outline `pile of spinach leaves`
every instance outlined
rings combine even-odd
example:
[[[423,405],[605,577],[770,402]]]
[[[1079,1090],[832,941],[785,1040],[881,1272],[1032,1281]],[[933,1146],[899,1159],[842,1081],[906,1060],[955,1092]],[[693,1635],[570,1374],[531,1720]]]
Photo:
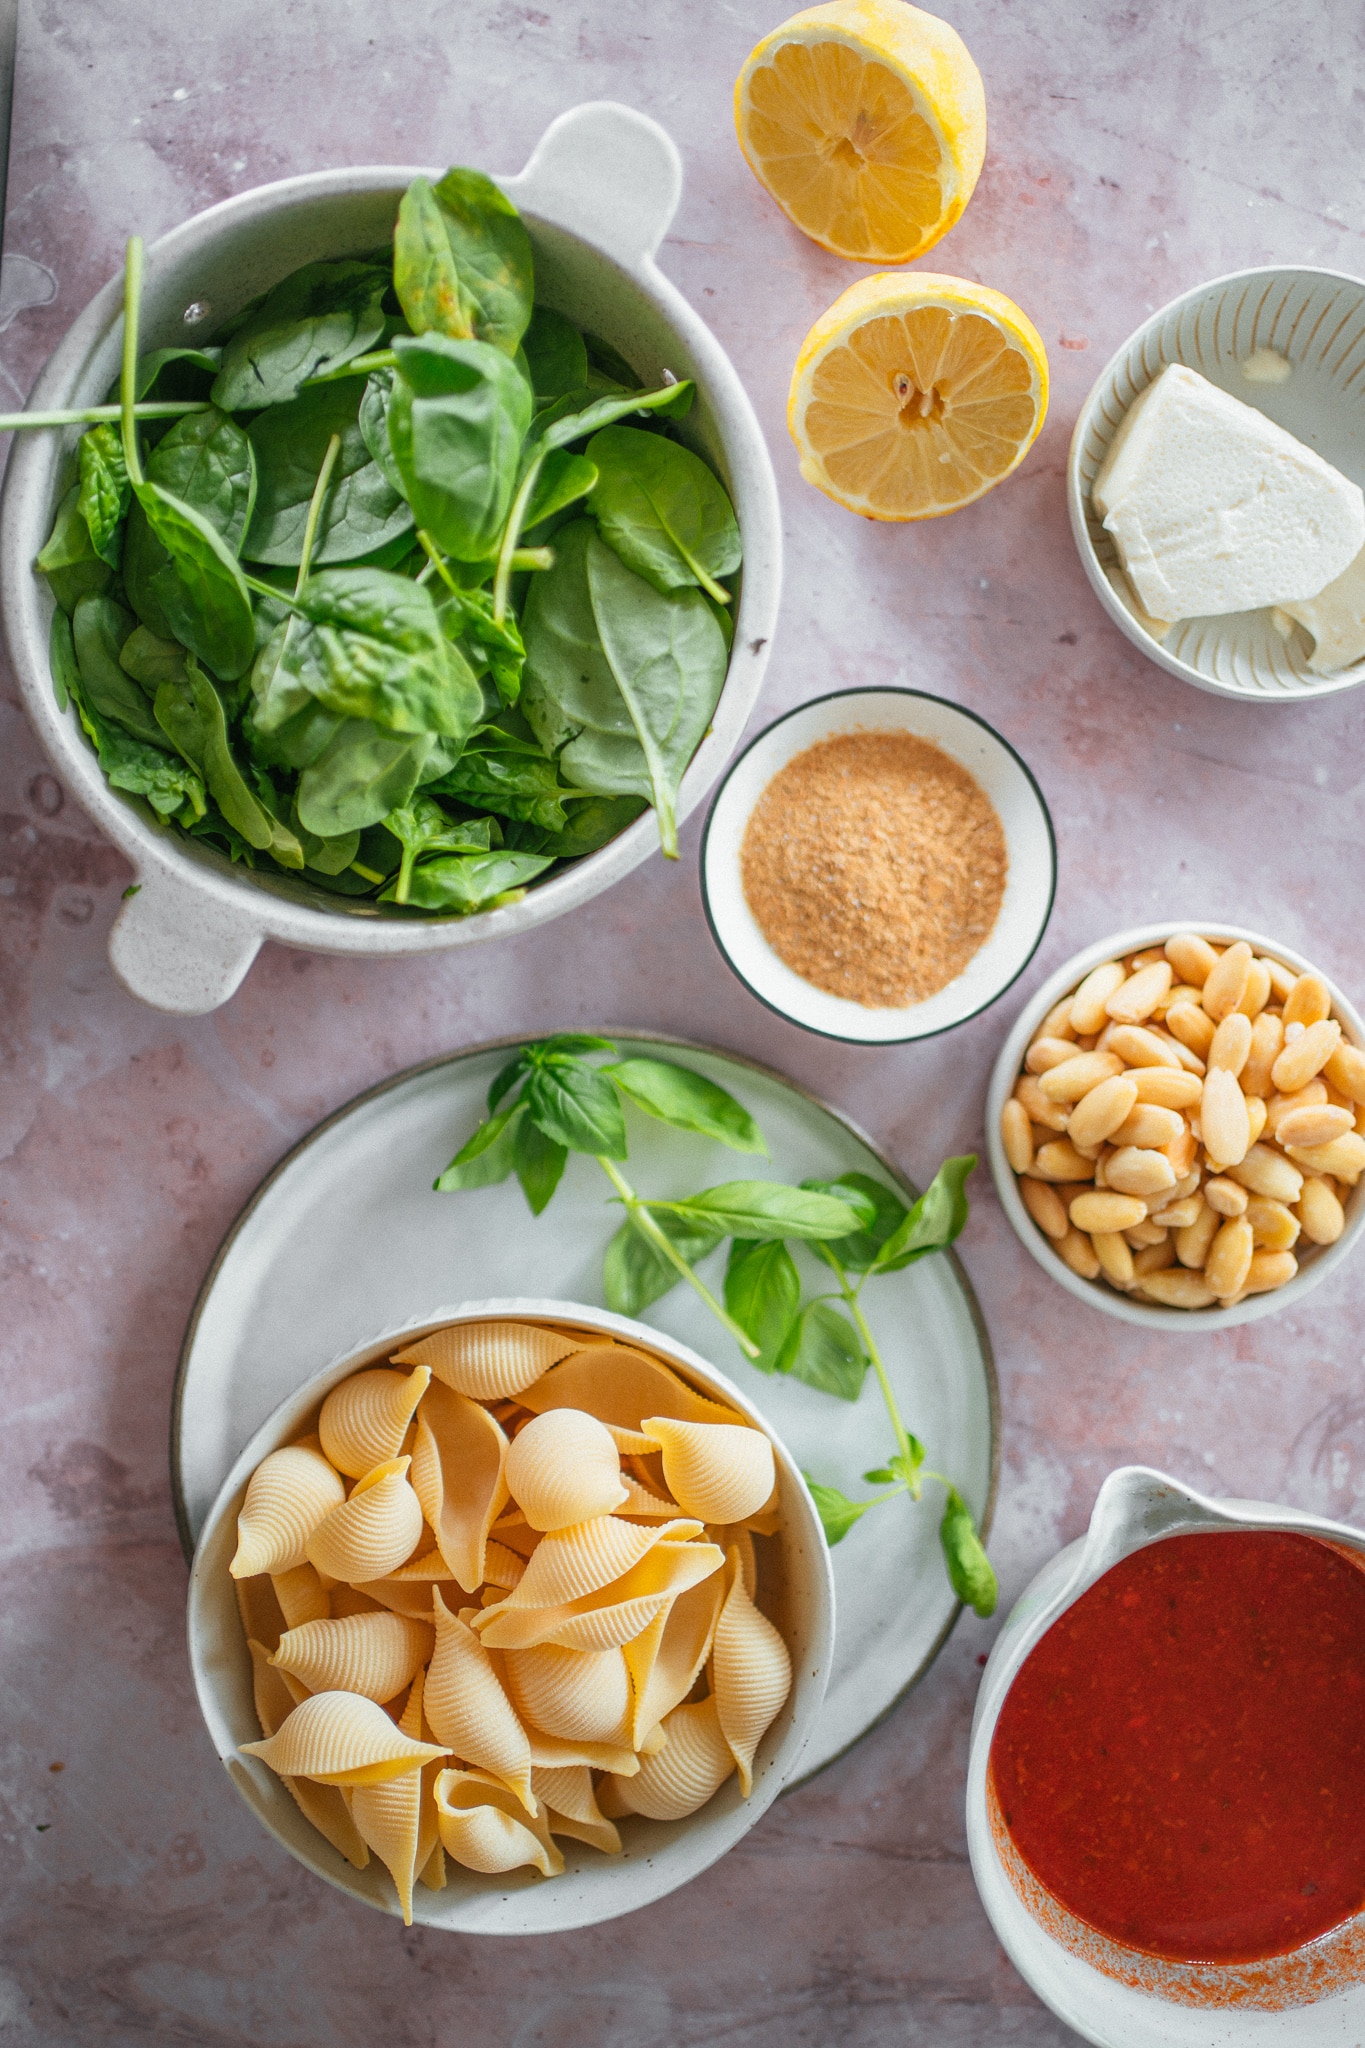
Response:
[[[512,204],[482,173],[455,168],[436,184],[418,177],[400,202],[391,253],[305,265],[239,314],[212,345],[138,352],[141,242],[128,246],[123,374],[114,402],[77,413],[14,415],[6,427],[84,423],[73,477],[36,565],[54,592],[50,661],[58,702],[72,701],[111,785],[145,799],[162,822],[256,869],[296,872],[324,891],[374,900],[397,915],[468,914],[512,901],[561,863],[594,852],[652,804],[664,853],[675,856],[677,787],[714,713],[725,675],[741,534],[728,496],[712,470],[674,436],[694,397],[690,381],[647,390],[615,350],[536,299],[530,239]]]

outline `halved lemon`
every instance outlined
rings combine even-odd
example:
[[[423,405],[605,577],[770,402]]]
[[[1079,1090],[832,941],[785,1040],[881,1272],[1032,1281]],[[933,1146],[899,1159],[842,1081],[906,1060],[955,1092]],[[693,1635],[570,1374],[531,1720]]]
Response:
[[[901,263],[923,254],[959,219],[982,170],[986,135],[985,97],[980,74],[960,37],[947,23],[901,0],[833,0],[794,16],[754,48],[736,81],[735,108],[739,144],[752,170],[797,227],[835,254],[867,262]]]
[[[1042,338],[1021,310],[1002,293],[970,281],[941,275],[900,273],[865,278],[845,292],[811,329],[796,360],[787,418],[805,479],[850,510],[878,520],[905,521],[941,516],[977,499],[1015,469],[1041,430],[1048,404],[1048,366]]]

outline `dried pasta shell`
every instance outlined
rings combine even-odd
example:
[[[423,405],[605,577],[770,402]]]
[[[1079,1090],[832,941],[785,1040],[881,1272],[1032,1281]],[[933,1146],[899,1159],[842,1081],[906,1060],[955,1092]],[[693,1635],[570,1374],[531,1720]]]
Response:
[[[307,1557],[317,1568],[335,1578],[362,1585],[383,1578],[409,1557],[422,1532],[422,1508],[407,1478],[410,1459],[405,1456],[377,1466],[357,1481],[348,1499],[334,1509],[315,1527],[307,1541]]]
[[[304,1445],[290,1445],[267,1455],[252,1475],[238,1519],[238,1548],[229,1568],[234,1578],[250,1577],[262,1572],[283,1573],[306,1561],[306,1542],[313,1531],[346,1498],[342,1481],[321,1453]]]
[[[455,1581],[448,1577],[438,1582],[419,1580],[401,1580],[393,1575],[380,1580],[368,1582],[364,1590],[374,1596],[376,1604],[392,1614],[417,1622],[431,1624],[433,1620],[433,1593],[439,1589],[447,1600],[457,1600],[463,1596]]]
[[[323,1585],[316,1569],[306,1562],[287,1572],[272,1575],[272,1584],[287,1628],[291,1630],[306,1622],[329,1617],[332,1611],[330,1593]]]
[[[703,1807],[735,1769],[735,1760],[720,1727],[715,1701],[708,1698],[696,1704],[677,1706],[662,1723],[668,1739],[663,1750],[645,1760],[634,1778],[614,1777],[613,1785],[626,1810],[657,1820],[677,1820]]]
[[[761,1431],[747,1427],[680,1421],[663,1415],[647,1418],[641,1426],[662,1448],[664,1477],[671,1493],[685,1511],[705,1522],[741,1522],[762,1509],[774,1490],[775,1466],[771,1443]]]
[[[508,1604],[514,1607],[547,1607],[574,1601],[593,1593],[624,1575],[659,1541],[684,1539],[700,1533],[700,1523],[682,1519],[648,1529],[610,1517],[600,1517],[543,1536]]]
[[[705,1532],[707,1539],[718,1546],[727,1557],[732,1549],[738,1550],[742,1579],[751,1599],[756,1598],[757,1584],[757,1563],[750,1523],[709,1526]]]
[[[618,1647],[651,1625],[663,1605],[724,1566],[724,1555],[715,1546],[690,1542],[660,1542],[617,1581],[577,1601],[550,1608],[518,1609],[510,1599],[478,1615],[474,1624],[490,1649],[528,1648],[543,1644],[584,1651]]]
[[[260,1574],[247,1578],[238,1578],[233,1583],[244,1634],[248,1641],[254,1639],[263,1645],[268,1653],[274,1650],[287,1625],[270,1574]]]
[[[538,1414],[560,1407],[580,1408],[610,1426],[638,1434],[645,1416],[655,1415],[699,1422],[734,1424],[740,1420],[732,1411],[697,1394],[661,1362],[629,1347],[602,1343],[581,1348],[522,1393],[523,1404]]]
[[[624,1646],[623,1657],[629,1671],[632,1689],[631,1744],[638,1750],[644,1737],[687,1697],[708,1656],[725,1592],[724,1578],[718,1571],[672,1601],[647,1631]]]
[[[622,1518],[643,1520],[666,1520],[678,1516],[680,1512],[677,1503],[661,1497],[627,1473],[622,1476],[628,1497],[615,1512]]]
[[[609,1430],[619,1454],[623,1457],[628,1455],[649,1456],[658,1449],[652,1440],[638,1431],[625,1429],[609,1424],[604,1424]]]
[[[337,1619],[350,1615],[382,1611],[382,1603],[372,1598],[368,1591],[338,1583],[331,1591],[329,1597],[332,1617]]]
[[[594,1792],[590,1769],[580,1765],[552,1769],[542,1768],[533,1772],[533,1789],[546,1814],[551,1834],[565,1836],[582,1841],[606,1854],[620,1854],[622,1846],[617,1828],[601,1813]]]
[[[383,1368],[358,1371],[337,1385],[323,1402],[317,1428],[323,1452],[337,1469],[355,1479],[400,1454],[411,1418],[431,1379],[430,1368],[418,1365],[409,1376]]]
[[[611,1435],[601,1422],[580,1410],[560,1408],[532,1418],[516,1436],[507,1455],[506,1483],[530,1527],[542,1531],[558,1531],[608,1514],[621,1505],[627,1495],[621,1481],[620,1457]]]
[[[424,1710],[438,1741],[445,1744],[463,1761],[489,1773],[518,1797],[532,1815],[536,1805],[530,1786],[531,1758],[527,1735],[504,1690],[488,1652],[465,1621],[451,1614],[437,1592],[434,1597],[436,1644],[425,1682]]]
[[[508,1452],[507,1439],[495,1419],[480,1404],[439,1382],[428,1390],[418,1411],[413,1456],[413,1485],[450,1573],[468,1594],[476,1590],[484,1578],[486,1536],[507,1500],[505,1469]]]
[[[296,1706],[272,1736],[263,1742],[241,1745],[242,1753],[258,1756],[280,1775],[309,1777],[323,1784],[351,1786],[382,1782],[450,1752],[402,1734],[379,1704],[344,1690],[314,1694]]]
[[[633,1775],[640,1768],[640,1759],[628,1745],[572,1741],[550,1736],[531,1728],[528,1733],[534,1770],[585,1767],[623,1777]]]
[[[562,1739],[628,1744],[632,1686],[621,1649],[585,1653],[546,1645],[504,1654],[508,1694],[523,1723]]]
[[[409,1686],[430,1656],[435,1642],[431,1626],[387,1611],[335,1619],[314,1620],[288,1630],[271,1662],[299,1678],[312,1691],[349,1690],[382,1704]]]
[[[516,1504],[512,1503],[493,1525],[489,1534],[527,1560],[541,1541],[541,1533],[530,1529]]]
[[[727,1570],[728,1588],[715,1632],[710,1661],[710,1683],[721,1730],[738,1768],[742,1793],[747,1799],[752,1789],[752,1764],[757,1745],[789,1695],[792,1673],[790,1654],[779,1632],[754,1604],[744,1582],[738,1549],[730,1551]]]
[[[542,1326],[502,1320],[448,1326],[393,1355],[395,1365],[428,1365],[438,1380],[459,1393],[481,1402],[519,1395],[552,1366],[578,1348],[581,1340],[568,1338]]]
[[[357,1787],[351,1794],[351,1818],[361,1837],[387,1866],[394,1881],[405,1925],[412,1925],[412,1891],[417,1872],[425,1867],[439,1843],[433,1788],[441,1767],[439,1760],[381,1784]],[[399,1726],[401,1733],[420,1739],[422,1731],[422,1679],[420,1671],[413,1681]]]
[[[282,1781],[307,1819],[342,1856],[358,1870],[368,1866],[369,1848],[354,1825],[343,1794],[337,1787],[317,1784],[305,1778],[285,1777]],[[271,1737],[297,1704],[282,1672],[271,1669],[266,1648],[254,1639],[248,1644],[253,1666],[253,1693],[263,1736]]]
[[[447,1882],[444,1851],[438,1832],[438,1837],[427,1861],[419,1874],[419,1881],[426,1888],[433,1890],[445,1889]],[[434,1817],[434,1797],[424,1803],[430,1806]]]
[[[478,1772],[445,1770],[436,1779],[434,1794],[440,1837],[447,1854],[465,1867],[491,1875],[530,1865],[547,1877],[563,1873],[563,1859],[546,1830],[533,1828],[522,1811],[508,1811],[504,1788]]]
[[[516,1586],[524,1574],[526,1561],[513,1550],[496,1541],[490,1540],[487,1545],[485,1564],[485,1577],[488,1587],[510,1590]]]

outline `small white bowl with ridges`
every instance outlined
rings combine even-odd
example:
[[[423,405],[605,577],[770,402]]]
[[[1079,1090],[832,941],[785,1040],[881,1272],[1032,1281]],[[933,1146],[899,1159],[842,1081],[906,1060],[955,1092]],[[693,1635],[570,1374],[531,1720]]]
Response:
[[[1026,968],[1044,934],[1056,890],[1056,847],[1050,813],[1030,769],[1006,740],[976,714],[940,698],[904,687],[854,689],[822,696],[785,714],[752,740],[727,773],[708,817],[701,855],[702,900],[714,940],[734,973],[766,1007],[815,1034],[850,1043],[890,1044],[930,1037],[963,1023],[998,999]],[[905,732],[933,744],[970,773],[994,807],[1004,832],[1008,861],[1005,893],[995,925],[985,942],[956,978],[924,1001],[902,1008],[871,1008],[821,989],[794,972],[770,945],[747,902],[742,879],[742,846],[750,817],[769,782],[795,757],[824,740],[860,732]]]
[[[1356,482],[1365,486],[1365,282],[1342,273],[1292,266],[1244,270],[1194,288],[1151,316],[1111,359],[1092,388],[1075,426],[1068,461],[1068,505],[1074,539],[1087,576],[1109,617],[1151,661],[1203,691],[1265,703],[1293,704],[1335,693],[1365,681],[1365,661],[1326,677],[1311,673],[1301,632],[1282,640],[1267,609],[1180,622],[1159,642],[1138,619],[1114,544],[1091,503],[1091,489],[1118,426],[1133,401],[1170,363],[1182,364],[1274,421]],[[1282,383],[1252,382],[1242,375],[1241,364],[1260,349],[1287,357],[1293,373]]]
[[[1117,1292],[1101,1280],[1086,1281],[1067,1266],[1025,1209],[1016,1177],[1005,1156],[1000,1127],[1004,1105],[1013,1091],[1030,1042],[1046,1014],[1096,966],[1165,942],[1178,932],[1197,932],[1219,945],[1245,939],[1256,954],[1270,956],[1299,973],[1322,970],[1293,949],[1247,929],[1195,918],[1147,925],[1115,934],[1081,951],[1059,968],[1025,1006],[1003,1044],[991,1076],[986,1103],[986,1141],[992,1177],[1005,1213],[1024,1246],[1049,1275],[1077,1299],[1106,1314],[1141,1327],[1191,1335],[1205,1334],[1247,1323],[1296,1305],[1346,1258],[1365,1227],[1365,1179],[1349,1193],[1345,1201],[1346,1227],[1335,1244],[1310,1248],[1302,1238],[1294,1248],[1301,1265],[1295,1277],[1273,1292],[1253,1295],[1228,1309],[1183,1310],[1135,1300]],[[1365,1019],[1329,979],[1334,1012],[1349,1043],[1365,1048]]]

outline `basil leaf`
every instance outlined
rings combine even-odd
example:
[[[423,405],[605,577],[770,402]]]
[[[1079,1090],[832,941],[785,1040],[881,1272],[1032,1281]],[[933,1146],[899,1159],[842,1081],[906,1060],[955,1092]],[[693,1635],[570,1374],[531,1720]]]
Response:
[[[962,1230],[970,1212],[964,1184],[978,1162],[975,1154],[944,1160],[930,1185],[889,1238],[883,1244],[868,1269],[871,1273],[897,1271],[918,1259],[953,1243]]]
[[[580,331],[564,315],[542,306],[535,309],[522,340],[522,346],[532,387],[538,401],[551,400],[587,386],[589,371],[587,347]]]
[[[362,719],[347,719],[337,726],[301,774],[296,797],[299,818],[307,830],[325,839],[380,823],[385,816],[407,803],[418,785],[421,769],[434,742],[431,734],[394,734]]]
[[[809,1473],[803,1473],[817,1510],[827,1543],[831,1547],[839,1543],[874,1502],[854,1502],[836,1488],[816,1482]]]
[[[151,576],[151,587],[170,630],[164,637],[176,638],[222,679],[234,680],[250,666],[256,649],[250,596],[229,547],[203,515],[150,480],[135,490],[152,535],[170,555],[170,561]],[[155,619],[143,618],[156,631]]]
[[[260,413],[248,432],[259,476],[257,502],[243,552],[253,561],[276,565],[298,566],[312,494],[332,434],[340,435],[341,447],[317,527],[311,559],[313,568],[357,559],[385,546],[413,529],[413,512],[373,458],[360,424],[359,409],[368,385],[346,378],[304,390],[298,398]]]
[[[731,502],[714,472],[695,454],[670,439],[626,426],[612,426],[595,434],[585,454],[599,470],[590,505],[602,538],[628,567],[661,592],[700,584],[721,595],[716,579],[738,569],[742,556],[740,533]]]
[[[496,900],[520,891],[552,864],[550,857],[515,852],[495,851],[461,856],[442,856],[422,862],[413,871],[408,900],[412,907],[465,914],[493,906]],[[386,902],[395,901],[393,885],[379,899]]]
[[[132,490],[125,463],[119,429],[111,422],[91,426],[78,443],[79,488],[78,505],[96,554],[116,570],[120,564],[122,548],[121,528],[131,502]]]
[[[487,1104],[490,1114],[497,1109],[498,1103],[530,1068],[530,1050],[523,1047],[512,1060],[500,1070],[490,1085],[487,1097]]]
[[[133,630],[133,617],[110,596],[88,594],[77,602],[72,621],[73,642],[84,700],[103,718],[116,724],[140,740],[158,746],[164,741],[147,694],[120,664],[119,652]]]
[[[567,1053],[557,1053],[534,1065],[525,1091],[529,1112],[548,1138],[571,1149],[619,1160],[627,1157],[627,1136],[619,1099],[608,1081],[581,1059]],[[542,857],[541,866],[549,865]]]
[[[521,1118],[517,1127],[514,1150],[515,1170],[533,1215],[541,1214],[556,1191],[568,1158],[567,1148],[546,1136],[531,1117]]]
[[[671,1062],[636,1056],[601,1069],[641,1110],[667,1124],[718,1139],[735,1151],[766,1154],[767,1146],[754,1120],[735,1098],[706,1077]]]
[[[485,173],[453,168],[434,187],[422,176],[412,181],[400,205],[395,235],[394,287],[414,335],[434,331],[458,340],[476,336],[513,356],[532,316],[533,266],[529,236],[514,206]]]
[[[464,1190],[497,1184],[507,1179],[514,1167],[517,1124],[525,1106],[519,1102],[498,1114],[491,1116],[477,1128],[434,1184],[434,1190],[443,1192]]]
[[[176,421],[147,458],[146,477],[181,503],[197,511],[220,536],[232,554],[238,554],[257,498],[257,469],[251,442],[239,426],[222,411],[214,409]]]
[[[689,379],[646,392],[635,390],[598,396],[589,389],[567,393],[536,415],[529,435],[528,458],[538,450],[561,448],[633,414],[648,413],[670,418],[684,418],[691,407],[696,385]]]
[[[51,535],[36,559],[35,566],[47,579],[56,602],[69,617],[81,596],[103,592],[112,580],[112,569],[95,551],[86,522],[79,508],[80,486],[73,485],[59,505]]]
[[[866,1271],[887,1239],[907,1215],[906,1206],[893,1192],[867,1175],[851,1171],[830,1182],[814,1178],[801,1184],[813,1190],[826,1192],[852,1200],[861,1208],[864,1218],[862,1227],[843,1238],[814,1246],[815,1253],[826,1263],[854,1273]]]
[[[775,1370],[794,1377],[826,1393],[851,1402],[858,1400],[869,1364],[856,1329],[829,1301],[818,1299],[807,1306],[794,1323],[778,1357]]]
[[[680,1282],[681,1274],[652,1241],[628,1218],[613,1236],[604,1255],[603,1284],[606,1305],[616,1313],[637,1316]],[[666,1212],[658,1212],[650,1205],[653,1220],[685,1259],[694,1265],[720,1243],[723,1232],[712,1226],[698,1228]]]
[[[761,1372],[774,1373],[784,1344],[790,1332],[800,1304],[801,1282],[790,1253],[780,1240],[769,1241],[735,1238],[731,1245],[724,1284],[724,1301],[727,1311],[759,1348],[759,1356],[751,1361]]]
[[[696,1222],[715,1223],[724,1234],[767,1241],[787,1237],[818,1239],[845,1234],[857,1221],[857,1212],[844,1200],[769,1181],[737,1181],[713,1187],[694,1196],[662,1205],[672,1213]]]
[[[998,1600],[998,1583],[967,1506],[955,1488],[949,1488],[939,1532],[951,1584],[959,1599],[984,1619],[994,1614]]]
[[[375,344],[384,332],[383,299],[391,281],[386,270],[376,265],[353,261],[308,264],[285,278],[225,345],[221,368],[211,391],[212,402],[225,412],[260,408],[294,399],[305,380],[337,370]]]
[[[532,1065],[537,1064],[550,1056],[560,1054],[578,1054],[596,1051],[616,1052],[618,1049],[614,1043],[598,1036],[571,1033],[553,1035],[529,1048]]]
[[[309,578],[297,601],[301,613],[279,656],[279,678],[293,680],[339,716],[366,719],[391,732],[443,734],[462,741],[483,714],[483,697],[465,659],[444,635],[428,589],[390,571],[371,568],[326,569]]]
[[[304,864],[302,848],[294,834],[252,792],[232,753],[222,698],[194,660],[187,661],[184,681],[167,677],[156,690],[156,721],[188,762],[202,773],[210,793],[227,823],[252,847],[269,853],[283,865],[300,869]]]
[[[495,553],[516,485],[521,444],[531,418],[531,394],[524,377],[509,357],[482,341],[456,341],[432,332],[422,337],[394,337],[399,362],[388,407],[387,424],[394,462],[419,527],[429,532],[442,551],[462,562],[482,562]]]

